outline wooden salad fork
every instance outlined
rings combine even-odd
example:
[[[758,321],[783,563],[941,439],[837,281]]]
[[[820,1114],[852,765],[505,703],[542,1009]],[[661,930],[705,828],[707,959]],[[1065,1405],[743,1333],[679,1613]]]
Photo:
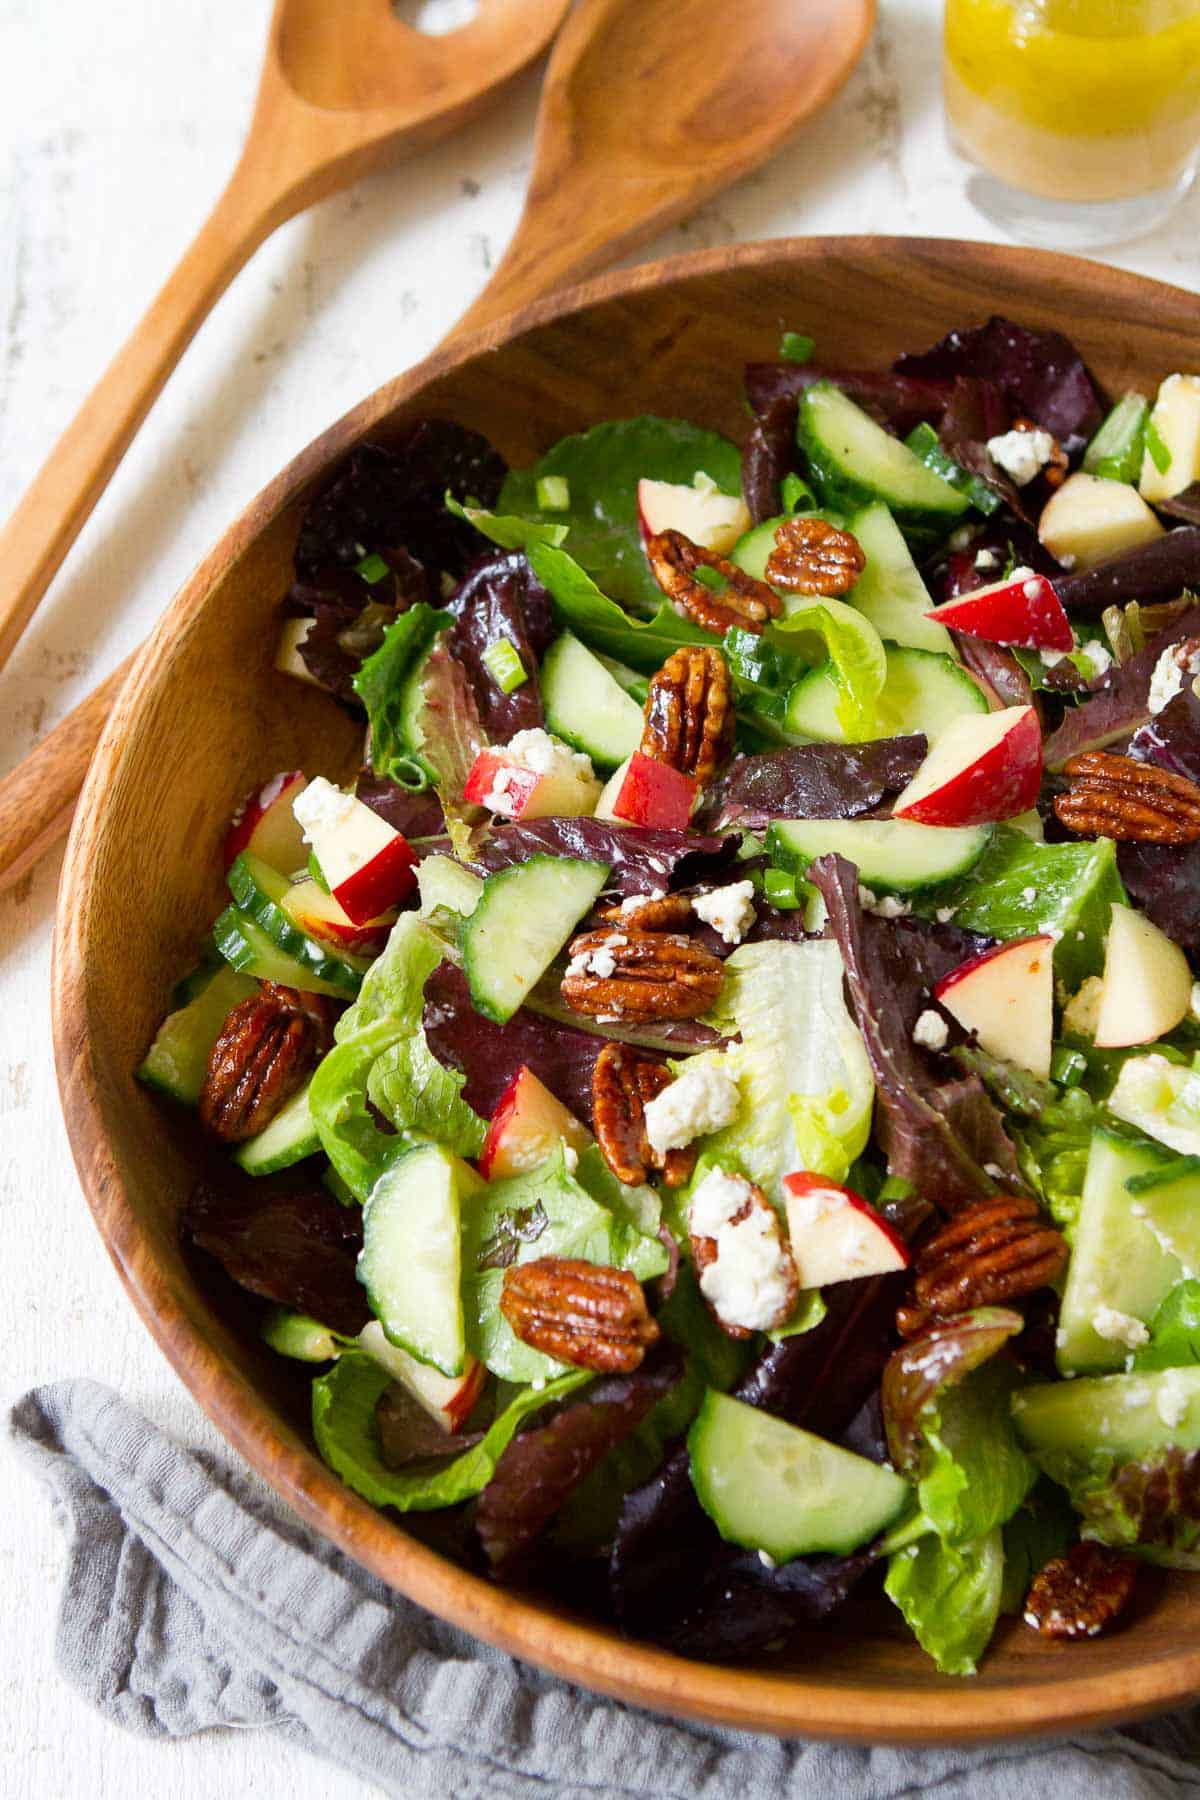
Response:
[[[447,338],[478,329],[627,253],[772,156],[801,123],[828,101],[853,69],[871,33],[876,0],[741,0],[735,19],[708,0],[580,0],[557,37],[547,68],[539,112],[529,193],[512,242],[483,292]],[[136,651],[0,783],[0,890],[18,878],[66,831],[95,745],[136,655]],[[0,541],[0,552],[19,525],[31,597],[23,612],[0,605],[0,654],[34,606],[165,377],[170,358],[91,489],[84,489],[54,549],[44,545],[63,509],[55,504],[55,458],[37,481]],[[278,0],[271,42],[280,67],[296,66],[302,30],[331,50],[328,14],[368,16],[374,0],[330,8],[321,0]],[[96,408],[94,437],[103,438],[103,413],[122,384],[109,388],[120,357],[63,441]],[[528,16],[532,0],[483,0],[479,17]],[[325,104],[323,83],[336,77],[310,73],[314,103]],[[560,17],[563,4],[538,0],[544,21]],[[420,45],[462,43],[465,33]],[[321,59],[308,55],[303,64],[313,72]],[[509,46],[508,72],[520,65]],[[178,344],[185,344],[202,311]]]

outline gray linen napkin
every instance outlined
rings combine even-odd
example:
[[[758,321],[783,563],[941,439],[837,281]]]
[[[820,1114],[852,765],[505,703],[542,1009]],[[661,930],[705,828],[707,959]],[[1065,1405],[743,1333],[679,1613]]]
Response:
[[[842,1748],[668,1722],[556,1681],[439,1623],[323,1543],[243,1474],[176,1445],[110,1389],[86,1379],[34,1389],[14,1406],[9,1426],[17,1449],[49,1488],[70,1552],[57,1629],[58,1662],[75,1687],[111,1720],[143,1734],[183,1737],[208,1728],[269,1726],[407,1800],[641,1800],[887,1800],[933,1792],[943,1800],[1096,1800],[1097,1794],[1149,1800],[1200,1793],[1200,1711],[1060,1742],[969,1751]]]

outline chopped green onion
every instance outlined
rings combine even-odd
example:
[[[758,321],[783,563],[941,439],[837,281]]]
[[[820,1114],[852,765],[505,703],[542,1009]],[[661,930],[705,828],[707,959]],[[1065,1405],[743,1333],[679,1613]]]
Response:
[[[376,553],[370,553],[354,565],[356,573],[369,584],[373,585],[385,579],[389,573],[389,565],[383,557]]]
[[[568,478],[560,476],[547,476],[537,480],[535,493],[538,509],[544,512],[567,511],[570,506],[570,490]]]
[[[483,651],[482,661],[495,682],[505,694],[513,692],[528,680],[528,674],[514,645],[508,638],[500,638]]]
[[[1068,1088],[1077,1086],[1087,1073],[1087,1059],[1082,1053],[1062,1044],[1053,1050],[1050,1068],[1050,1075],[1052,1080]]]
[[[705,470],[698,470],[693,474],[692,486],[695,491],[708,496],[715,495],[721,491],[713,478]]]
[[[813,337],[787,330],[781,337],[779,354],[782,359],[793,363],[802,364],[811,360],[815,347]]]
[[[784,513],[815,510],[817,505],[816,495],[807,482],[794,472],[784,476],[781,485],[781,495]]]
[[[1164,441],[1151,414],[1145,425],[1145,447],[1158,473],[1165,474],[1172,463],[1172,453]]]
[[[801,898],[797,893],[796,877],[794,872],[770,866],[764,872],[764,892],[769,903],[780,910],[796,910],[802,903]]]
[[[309,876],[326,895],[330,894],[330,889],[314,850],[310,850],[307,866]]]

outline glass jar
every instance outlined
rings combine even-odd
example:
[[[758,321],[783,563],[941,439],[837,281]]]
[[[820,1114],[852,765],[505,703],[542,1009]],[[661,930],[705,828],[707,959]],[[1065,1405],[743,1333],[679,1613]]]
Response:
[[[1017,237],[1062,249],[1118,241],[1146,231],[1161,220],[1192,182],[1200,146],[1200,0],[946,0],[944,51],[944,93],[952,143],[973,168],[969,196],[987,216]]]

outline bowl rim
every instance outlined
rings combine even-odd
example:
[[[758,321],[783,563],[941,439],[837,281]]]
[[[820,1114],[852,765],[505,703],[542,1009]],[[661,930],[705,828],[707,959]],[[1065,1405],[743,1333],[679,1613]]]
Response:
[[[840,253],[933,261],[948,272],[954,258],[1004,277],[1018,255],[1069,287],[1100,273],[1106,290],[1121,307],[1164,294],[1196,306],[1195,296],[1170,284],[1060,253],[942,238],[849,235],[771,239],[695,252],[604,275],[559,292],[438,350],[381,386],[319,434],[246,506],[184,584],[134,660],[93,759],[68,842],[57,902],[52,972],[52,1024],[56,1070],[66,1129],[84,1195],[123,1285],[157,1345],[222,1436],[309,1525],[397,1591],[471,1635],[587,1689],[663,1714],[750,1730],[861,1743],[963,1743],[1059,1732],[1145,1716],[1200,1692],[1200,1649],[1180,1648],[1141,1665],[1065,1676],[1049,1673],[1042,1682],[982,1687],[967,1682],[863,1687],[811,1682],[795,1670],[696,1663],[573,1617],[472,1574],[404,1532],[403,1525],[358,1497],[297,1437],[280,1433],[255,1387],[191,1326],[157,1263],[147,1233],[123,1198],[120,1170],[105,1127],[105,1073],[94,1062],[87,1030],[86,941],[91,867],[105,812],[105,800],[143,691],[160,679],[215,582],[305,485],[418,390],[447,371],[532,329],[588,307],[680,279],[783,262],[797,267]]]

